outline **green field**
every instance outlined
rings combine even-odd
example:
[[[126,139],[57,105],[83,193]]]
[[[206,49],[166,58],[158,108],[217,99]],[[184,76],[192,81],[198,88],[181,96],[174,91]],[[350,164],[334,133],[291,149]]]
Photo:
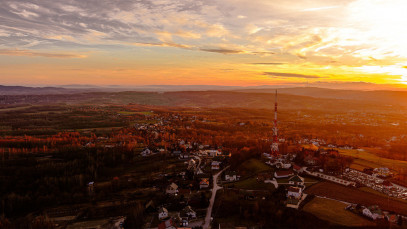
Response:
[[[276,187],[272,184],[270,184],[262,182],[258,182],[255,177],[251,177],[253,178],[250,178],[233,183],[234,184],[225,185],[226,187],[242,189],[251,190],[274,190],[275,188]]]
[[[338,201],[320,198],[317,197],[304,206],[303,210],[312,214],[323,220],[325,220],[333,224],[335,224],[352,227],[375,226],[375,224],[369,220],[355,214],[349,211],[345,210],[346,204]]]
[[[271,171],[274,169],[267,165],[263,162],[257,159],[253,159],[253,158],[246,161],[240,165],[238,169],[240,173],[247,175],[252,175],[256,174],[260,172],[267,171]]]

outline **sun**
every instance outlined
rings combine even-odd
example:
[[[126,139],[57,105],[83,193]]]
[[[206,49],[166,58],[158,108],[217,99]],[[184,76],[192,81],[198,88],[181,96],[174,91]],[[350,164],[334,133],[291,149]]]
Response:
[[[407,58],[407,33],[403,32],[407,25],[407,1],[403,0],[359,0],[349,5],[349,19],[346,23],[352,23],[352,26],[358,27],[362,31],[369,40],[365,42],[375,42],[377,45],[375,49],[376,54],[382,53],[382,57],[389,56],[395,56]]]

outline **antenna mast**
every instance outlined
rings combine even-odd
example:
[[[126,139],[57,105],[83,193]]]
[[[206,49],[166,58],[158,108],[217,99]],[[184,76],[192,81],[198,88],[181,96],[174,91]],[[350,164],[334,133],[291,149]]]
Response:
[[[273,135],[273,142],[271,146],[272,155],[276,156],[279,152],[278,143],[278,136],[277,119],[277,105],[278,107],[277,98],[277,89],[275,92],[275,105],[274,118]]]

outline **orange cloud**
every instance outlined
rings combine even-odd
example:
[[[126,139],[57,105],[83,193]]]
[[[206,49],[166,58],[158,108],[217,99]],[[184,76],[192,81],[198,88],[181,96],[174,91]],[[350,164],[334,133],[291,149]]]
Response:
[[[84,55],[73,54],[59,53],[37,52],[35,51],[29,50],[13,49],[0,49],[0,55],[20,56],[36,56],[40,57],[57,58],[85,58],[88,56]]]

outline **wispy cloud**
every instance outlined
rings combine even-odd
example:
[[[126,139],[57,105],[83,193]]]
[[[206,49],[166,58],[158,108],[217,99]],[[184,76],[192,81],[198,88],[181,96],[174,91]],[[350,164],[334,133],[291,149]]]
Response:
[[[310,11],[316,11],[325,10],[337,8],[340,6],[325,6],[323,7],[308,8],[301,11],[305,12]]]
[[[32,56],[54,58],[83,58],[88,57],[85,55],[72,54],[62,53],[58,53],[38,52],[29,50],[11,49],[0,49],[0,55],[20,56]]]
[[[275,62],[264,62],[262,63],[249,63],[252,65],[281,65],[285,63]]]
[[[239,50],[225,49],[221,48],[201,48],[200,50],[208,52],[211,52],[225,54],[236,54],[244,52],[241,50]]]
[[[321,77],[313,75],[308,75],[292,73],[273,72],[265,72],[262,74],[270,76],[282,77],[299,78],[321,78]]]

